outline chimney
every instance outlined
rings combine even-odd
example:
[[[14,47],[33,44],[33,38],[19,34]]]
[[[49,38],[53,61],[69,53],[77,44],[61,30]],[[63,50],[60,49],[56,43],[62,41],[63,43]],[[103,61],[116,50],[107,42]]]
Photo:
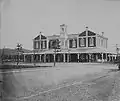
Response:
[[[88,27],[86,25],[86,31],[88,31]]]
[[[40,31],[39,36],[40,41],[41,39],[42,31],[41,33]]]
[[[104,36],[104,32],[102,32],[102,36]]]

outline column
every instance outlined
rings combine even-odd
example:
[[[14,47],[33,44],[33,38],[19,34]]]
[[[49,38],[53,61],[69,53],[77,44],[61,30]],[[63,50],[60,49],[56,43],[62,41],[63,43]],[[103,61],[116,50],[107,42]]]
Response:
[[[89,62],[91,62],[91,54],[89,52]]]
[[[40,48],[39,48],[41,51],[41,38],[39,42],[40,44]]]
[[[103,57],[103,53],[101,53],[102,59],[102,63],[104,61]]]
[[[86,53],[86,58],[87,62],[89,62],[88,58],[89,60],[89,54]]]
[[[113,53],[112,56],[112,63],[114,59]]]
[[[69,40],[68,38],[67,40],[67,44],[68,46],[67,46],[69,50]]]
[[[68,52],[67,57],[67,62],[69,62],[69,56],[70,54]]]
[[[23,59],[24,63],[26,61],[25,54],[23,55],[24,57],[24,61]]]
[[[47,38],[47,49],[49,49],[49,40]]]
[[[109,55],[109,63],[111,61],[110,54]]]
[[[41,53],[39,56],[40,60],[39,60],[41,63]]]
[[[78,58],[78,63],[79,61],[79,53],[77,54]]]
[[[54,58],[54,61],[56,61],[56,60],[55,57],[56,59],[55,55],[57,54],[53,54]]]
[[[88,27],[86,27],[86,47],[88,47]]]
[[[44,54],[44,64],[46,61],[46,54]]]
[[[34,62],[34,55],[32,53],[31,58],[31,62]]]
[[[94,54],[96,55],[96,62],[98,62],[98,53]]]
[[[65,53],[63,54],[64,60],[65,63],[66,61]]]
[[[116,53],[115,55],[115,61],[116,59]]]
[[[105,54],[106,56],[106,63],[107,61],[107,53]]]
[[[79,48],[79,38],[77,38],[77,48]]]

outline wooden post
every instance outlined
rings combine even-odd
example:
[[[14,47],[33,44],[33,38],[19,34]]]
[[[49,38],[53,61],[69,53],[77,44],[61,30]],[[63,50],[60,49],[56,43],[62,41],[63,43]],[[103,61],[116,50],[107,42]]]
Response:
[[[78,63],[79,61],[79,53],[77,54],[78,58]]]
[[[106,62],[107,60],[107,52],[106,54]]]
[[[89,52],[89,62],[91,62],[91,54]]]
[[[103,53],[101,53],[102,57],[102,64],[103,62]]]
[[[41,53],[39,56],[39,60],[41,63]]]
[[[77,48],[79,48],[79,38],[77,38]]]
[[[46,54],[44,54],[44,63],[46,63]]]
[[[66,57],[64,52],[63,56],[64,54],[64,62],[66,62]]]
[[[25,61],[26,57],[25,59],[25,53],[24,56],[24,63],[26,60]]]
[[[67,57],[67,62],[69,62],[69,56],[70,54],[68,52]]]
[[[54,50],[54,67],[56,63],[56,47]]]

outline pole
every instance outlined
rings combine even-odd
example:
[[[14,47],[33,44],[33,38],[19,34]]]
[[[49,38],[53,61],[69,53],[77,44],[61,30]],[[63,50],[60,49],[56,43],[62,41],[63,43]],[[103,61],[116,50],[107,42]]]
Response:
[[[17,63],[18,66],[19,63],[19,53],[18,51]]]
[[[3,81],[0,81],[2,88],[1,86],[2,91],[1,89],[1,96],[0,94],[1,101],[3,101],[3,92],[2,94],[3,86]]]
[[[2,65],[4,62],[4,50],[5,46],[3,49],[1,60],[2,60]]]
[[[36,65],[35,62],[35,49],[34,51],[33,59],[34,67]]]
[[[117,58],[118,60],[118,55],[119,51],[118,44],[116,44],[116,48]]]
[[[55,47],[54,54],[54,67],[56,63],[56,49]]]

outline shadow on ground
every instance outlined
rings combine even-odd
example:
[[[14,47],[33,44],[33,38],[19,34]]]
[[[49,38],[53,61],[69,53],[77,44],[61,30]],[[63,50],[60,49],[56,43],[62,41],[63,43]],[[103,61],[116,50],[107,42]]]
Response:
[[[21,94],[19,93],[23,93],[24,95],[24,93],[27,89],[19,83],[15,76],[15,75],[14,71],[13,73],[14,69],[12,69],[11,65],[2,65],[2,68],[5,68],[0,70],[1,71],[0,75],[2,83],[1,81],[1,87],[2,91],[1,89],[2,93],[2,97],[6,99],[8,98],[13,98],[18,96],[19,95]],[[20,74],[21,78],[23,78],[22,75],[21,76]],[[6,101],[8,100],[4,100]]]

